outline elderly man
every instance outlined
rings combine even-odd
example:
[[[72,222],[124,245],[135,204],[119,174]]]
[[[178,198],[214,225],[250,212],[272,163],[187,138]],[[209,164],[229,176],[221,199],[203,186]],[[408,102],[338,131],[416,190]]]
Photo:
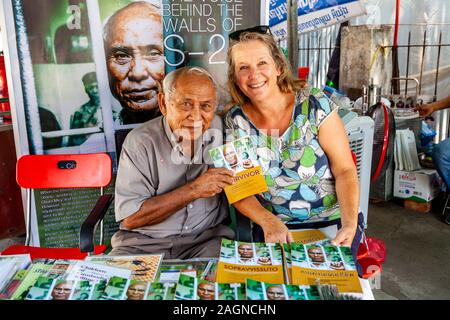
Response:
[[[238,246],[239,259],[239,263],[246,264],[253,264],[254,262],[254,255],[253,248],[252,244],[247,243],[243,243]]]
[[[203,282],[199,284],[198,283],[197,293],[198,299],[201,300],[215,300],[215,287],[214,283],[211,283]]]
[[[319,247],[311,247],[307,250],[309,258],[311,262],[311,266],[316,267],[322,267],[325,262],[325,257],[321,248]]]
[[[268,301],[269,300],[286,300],[286,296],[282,285],[272,285],[268,287],[267,286],[266,292]]]
[[[104,28],[104,44],[111,92],[121,105],[120,115],[116,121],[122,124],[142,123],[160,115],[158,107],[157,95],[164,77],[164,58],[162,18],[159,9],[150,3],[141,1],[131,3],[117,12],[109,18]]]
[[[120,229],[112,238],[112,255],[118,255],[148,253],[164,253],[166,258],[181,259],[219,256],[222,237],[233,238],[234,232],[222,223],[228,214],[228,205],[221,193],[224,187],[233,183],[232,171],[224,169],[209,169],[205,161],[192,161],[201,159],[206,150],[222,145],[222,122],[215,114],[217,99],[215,82],[208,72],[200,68],[182,68],[171,73],[164,79],[163,92],[157,96],[163,116],[152,120],[131,131],[124,143],[120,158],[116,184],[116,196],[115,200],[116,220],[121,222]],[[205,134],[209,128],[215,129],[216,134]]]

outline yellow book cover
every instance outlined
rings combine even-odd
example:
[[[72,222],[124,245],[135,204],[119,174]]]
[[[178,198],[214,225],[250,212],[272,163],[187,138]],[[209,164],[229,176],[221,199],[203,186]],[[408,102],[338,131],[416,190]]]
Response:
[[[332,284],[337,286],[339,292],[346,293],[354,293],[362,295],[363,291],[361,286],[353,257],[350,248],[329,245],[311,244],[291,243],[291,250],[292,276],[292,284],[299,285],[315,285],[318,279],[321,284]]]
[[[226,168],[234,172],[234,184],[225,188],[225,193],[230,204],[246,198],[250,196],[268,191],[268,187],[263,174],[262,169],[257,159],[256,149],[250,137],[245,137],[226,144],[217,148],[210,150],[210,155],[215,167],[220,168]]]
[[[290,230],[292,236],[295,243],[310,244],[314,243],[324,245],[330,245],[330,241],[324,233],[317,229],[305,229],[303,230]],[[291,248],[289,244],[283,244],[285,260],[285,268],[287,271],[289,282],[290,285],[292,281],[292,267],[291,252]]]
[[[294,242],[298,243],[307,244],[321,242],[319,243],[323,245],[325,241],[329,241],[327,237],[324,233],[319,230],[315,229],[308,229],[306,230],[290,230],[290,232],[293,238]]]
[[[283,284],[285,282],[283,270],[283,262],[281,246],[279,244],[251,243],[240,242],[226,239],[222,239],[222,243],[220,256],[218,264],[217,277],[216,281],[220,283],[245,283],[248,278],[260,281]]]

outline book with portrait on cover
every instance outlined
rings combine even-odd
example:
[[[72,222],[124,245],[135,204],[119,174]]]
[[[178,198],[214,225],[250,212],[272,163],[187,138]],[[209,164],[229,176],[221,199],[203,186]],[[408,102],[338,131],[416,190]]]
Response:
[[[181,274],[176,287],[175,300],[245,300],[246,293],[245,284],[237,283],[221,283],[213,282],[190,276],[185,274]]]
[[[247,289],[247,300],[269,300],[273,301],[284,300],[321,300],[321,299],[317,285],[307,286],[292,285],[278,284],[272,284],[264,282],[256,281],[251,279],[247,279],[246,285]]]
[[[281,246],[279,244],[263,243],[252,243],[240,242],[226,239],[222,239],[221,250],[218,265],[216,281],[220,283],[245,283],[247,278],[274,283],[285,283],[285,278],[283,264],[283,255]]]
[[[232,141],[226,144],[208,151],[216,168],[225,168],[234,172],[234,181],[233,185],[227,186],[224,190],[230,204],[232,204],[247,197],[268,191],[268,187],[262,172],[262,168],[258,160],[255,147],[250,137],[246,137]]]
[[[356,265],[349,247],[336,246],[328,245],[292,243],[290,247],[290,255],[292,266],[292,284],[301,285],[315,285],[319,280],[322,285],[330,284],[336,286],[340,293],[345,294],[351,294],[357,297],[362,297],[363,292],[356,269]]]

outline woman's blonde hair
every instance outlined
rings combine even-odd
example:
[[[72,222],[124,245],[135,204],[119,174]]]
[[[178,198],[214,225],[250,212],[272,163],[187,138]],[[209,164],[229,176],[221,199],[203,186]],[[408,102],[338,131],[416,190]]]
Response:
[[[252,41],[259,41],[265,44],[268,48],[272,58],[275,62],[276,67],[281,73],[277,81],[278,86],[283,93],[294,93],[304,88],[305,86],[304,82],[294,79],[291,68],[286,58],[283,53],[278,47],[272,35],[255,32],[244,32],[239,36],[239,40],[230,40],[227,58],[228,66],[228,87],[233,103],[236,104],[243,105],[249,101],[248,97],[242,92],[236,82],[235,63],[233,57],[233,48],[240,43]]]

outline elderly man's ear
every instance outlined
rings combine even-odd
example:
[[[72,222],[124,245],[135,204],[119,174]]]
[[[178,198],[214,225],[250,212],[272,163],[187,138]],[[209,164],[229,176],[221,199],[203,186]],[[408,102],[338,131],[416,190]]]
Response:
[[[167,112],[165,97],[165,94],[161,92],[159,92],[158,95],[158,102],[160,110],[162,114],[162,115],[166,116]]]

